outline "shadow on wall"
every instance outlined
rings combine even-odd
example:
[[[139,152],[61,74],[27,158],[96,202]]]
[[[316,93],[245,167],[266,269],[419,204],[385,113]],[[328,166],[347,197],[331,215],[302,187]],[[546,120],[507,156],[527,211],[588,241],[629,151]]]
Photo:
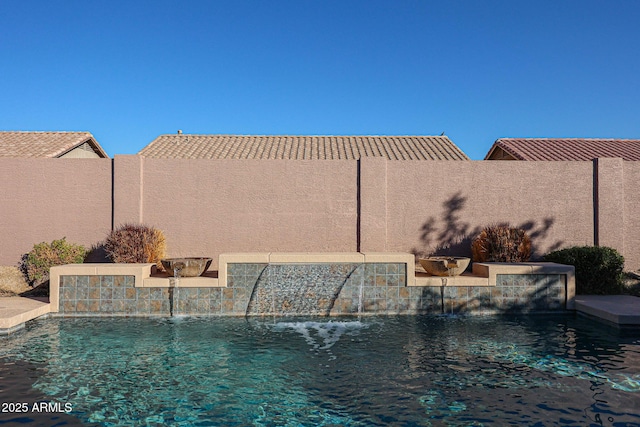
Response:
[[[471,244],[473,240],[481,231],[483,227],[492,224],[477,225],[473,226],[469,223],[462,220],[461,215],[467,200],[460,192],[456,192],[443,203],[443,213],[440,217],[445,226],[438,226],[438,219],[432,216],[425,221],[421,228],[420,247],[414,247],[411,251],[416,257],[437,256],[460,256],[471,257]],[[536,221],[531,220],[518,224],[510,224],[513,226],[524,229],[532,240],[532,246],[531,261],[540,260],[545,253],[558,249],[562,246],[563,242],[558,240],[542,252],[536,242],[547,237],[554,222],[553,217],[545,217],[539,225]]]

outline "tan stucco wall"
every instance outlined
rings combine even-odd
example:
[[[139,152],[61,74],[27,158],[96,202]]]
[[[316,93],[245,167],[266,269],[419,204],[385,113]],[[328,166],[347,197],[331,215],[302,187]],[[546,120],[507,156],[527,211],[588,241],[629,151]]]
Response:
[[[623,160],[618,158],[599,158],[594,161],[594,164],[597,177],[596,181],[597,193],[597,244],[614,248],[623,254],[624,251],[624,241],[625,237],[624,226],[624,202],[625,196],[623,191],[624,185]]]
[[[388,162],[386,166],[387,197],[386,210],[386,247],[367,247],[366,250],[389,251],[428,252],[443,244],[454,243],[465,236],[473,236],[484,226],[495,223],[504,222],[528,228],[534,240],[534,248],[538,255],[561,246],[593,244],[593,207],[592,164],[588,162],[513,162],[491,161],[456,162],[435,161],[431,162]],[[378,177],[386,172],[379,166]],[[468,242],[464,242],[462,250],[468,250]],[[363,186],[369,185],[365,180]]]
[[[483,226],[501,221],[530,228],[536,256],[559,247],[594,244],[594,214],[599,215],[597,235],[601,244],[610,244],[624,253],[627,269],[640,269],[640,214],[640,162],[623,162],[616,159],[601,159],[597,162],[399,161],[366,158],[361,161],[226,160],[147,159],[129,154],[113,158],[113,208],[111,159],[0,159],[0,265],[13,265],[36,243],[62,238],[89,246],[104,239],[113,223],[140,222],[161,228],[167,236],[168,256],[208,256],[216,260],[221,252],[428,252],[436,247],[476,233]],[[594,210],[594,196],[600,200],[601,208]],[[468,251],[468,241],[464,241],[459,251]],[[598,177],[598,188],[594,188],[594,175]]]
[[[143,173],[144,158],[134,155],[115,155],[113,163],[113,199],[114,215],[113,222],[116,227],[126,223],[143,223],[142,211]]]
[[[624,167],[624,185],[617,191],[624,190],[624,245],[625,267],[632,269],[640,269],[640,162],[635,162],[627,161],[623,163]]]
[[[31,250],[34,244],[66,237],[68,241],[89,246],[103,239],[111,229],[111,159],[35,159],[1,158],[0,166],[0,265],[16,265],[20,260],[21,255]]]
[[[357,200],[356,178],[357,162],[353,161],[249,160],[220,160],[154,159],[148,158],[143,161],[143,184],[142,214],[143,222],[161,228],[167,236],[167,248],[169,256],[207,256],[215,259],[211,269],[217,268],[218,255],[223,252],[347,252],[356,250]]]

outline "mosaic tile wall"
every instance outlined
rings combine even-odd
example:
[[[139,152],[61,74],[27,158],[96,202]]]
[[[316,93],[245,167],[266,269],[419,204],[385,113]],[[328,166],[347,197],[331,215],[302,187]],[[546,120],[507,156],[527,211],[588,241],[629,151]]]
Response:
[[[151,302],[149,289],[133,288],[134,276],[60,276],[60,299],[59,312],[65,314],[111,314],[120,313],[133,315],[138,314],[151,314]],[[166,310],[169,311],[168,298],[163,298],[167,303]],[[162,299],[156,300],[162,305]]]
[[[373,263],[367,264],[360,264],[346,282],[340,294],[335,301],[331,314],[357,314],[360,306],[363,314],[397,314],[440,313],[440,288],[406,287],[406,265],[402,263],[395,264]]]
[[[522,312],[563,310],[566,306],[565,275],[497,275],[497,287],[406,287],[406,265],[392,264],[312,264],[296,265],[230,264],[228,268],[228,287],[204,288],[135,288],[133,276],[61,276],[59,314],[65,316],[112,315],[135,316],[203,315],[223,316],[274,315],[289,315],[308,314],[312,315],[365,314],[423,314],[462,313],[487,314],[501,312]]]
[[[373,264],[346,263],[342,264],[308,264],[268,265],[263,271],[255,285],[247,310],[248,315],[264,314],[271,315],[317,315],[371,313],[385,314],[431,312],[433,304],[432,298],[423,298],[425,290],[406,287],[406,265],[402,263],[383,263]],[[229,267],[229,275],[235,279],[243,267],[249,269],[249,265],[236,264]],[[254,284],[242,282],[250,288]]]
[[[325,316],[329,315],[336,299],[348,281],[355,280],[360,284],[360,279],[354,279],[354,274],[360,265],[352,263],[336,264],[273,264],[266,267],[255,284],[247,310],[247,315],[278,315],[289,316],[302,315]]]
[[[247,274],[246,278],[253,278],[253,282],[249,288],[250,279],[246,281],[246,286],[240,283],[230,283],[228,288],[150,288],[134,287],[134,276],[113,276],[109,275],[95,276],[60,276],[60,291],[59,314],[66,316],[102,315],[109,316],[150,316],[193,315],[245,316],[250,294],[259,274]]]
[[[497,275],[495,287],[444,287],[444,313],[478,313],[478,314],[539,312],[564,310],[566,306],[565,275],[549,274],[547,275]]]

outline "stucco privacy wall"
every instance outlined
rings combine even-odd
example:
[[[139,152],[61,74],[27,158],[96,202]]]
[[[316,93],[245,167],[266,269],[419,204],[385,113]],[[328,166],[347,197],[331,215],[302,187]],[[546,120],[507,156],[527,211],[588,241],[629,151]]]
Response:
[[[619,185],[616,191],[623,190],[624,197],[623,238],[623,253],[625,257],[625,266],[629,269],[640,269],[640,162],[635,162],[625,161],[623,164],[624,184],[621,188]]]
[[[126,162],[125,170],[132,180],[141,175],[141,192],[136,190],[130,181],[115,181],[127,187],[127,191],[116,191],[116,224],[141,218],[142,222],[163,229],[167,238],[168,250],[171,256],[208,256],[214,259],[213,269],[217,268],[218,255],[223,252],[294,252],[315,251],[348,252],[356,251],[357,219],[357,161],[258,160],[157,159],[136,157],[141,173],[128,169],[134,166],[130,157],[120,158],[116,156],[116,174],[121,168],[120,161]],[[126,194],[141,194],[141,214],[135,213],[130,207],[137,201],[127,204]],[[121,214],[118,201],[127,214]]]
[[[34,244],[66,237],[68,241],[89,246],[105,237],[111,229],[111,159],[61,159],[27,158],[2,158],[0,164],[0,265],[13,266],[19,263],[21,255],[31,250]]]
[[[404,162],[387,162],[386,165],[362,162],[362,168],[376,168],[366,174],[376,176],[381,180],[386,173],[386,247],[364,247],[365,251],[393,251],[427,253],[441,245],[451,245],[456,254],[470,253],[470,238],[476,235],[487,224],[505,222],[527,228],[534,241],[535,258],[553,249],[574,245],[592,245],[594,236],[593,187],[593,165],[589,162],[507,162],[493,161],[471,162],[420,162],[408,161]],[[363,194],[370,181],[362,180]],[[362,233],[367,234],[368,230],[363,228]]]
[[[291,252],[314,251],[349,252],[425,252],[440,244],[453,243],[461,236],[474,234],[482,225],[503,221],[530,228],[538,255],[557,247],[598,243],[615,247],[625,256],[627,270],[640,269],[640,185],[640,162],[624,162],[618,159],[600,159],[596,162],[398,161],[370,158],[354,161],[151,159],[128,155],[107,159],[0,159],[0,265],[14,265],[36,243],[62,238],[89,246],[102,240],[114,224],[142,222],[162,228],[168,237],[168,256],[209,256],[215,259],[221,252]],[[463,241],[456,252],[469,251],[468,241]]]

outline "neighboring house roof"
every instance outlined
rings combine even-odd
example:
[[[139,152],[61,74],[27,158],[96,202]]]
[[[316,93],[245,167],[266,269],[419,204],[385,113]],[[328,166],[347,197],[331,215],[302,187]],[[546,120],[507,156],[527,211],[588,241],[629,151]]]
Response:
[[[0,131],[0,157],[42,157],[46,158],[73,157],[89,157],[76,154],[81,150],[88,151],[91,157],[100,157],[107,158],[108,156],[91,134],[88,132],[54,132]],[[70,156],[68,155],[75,151],[76,155]]]
[[[496,140],[484,160],[516,160],[539,161],[588,161],[598,157],[621,158],[625,160],[634,161],[640,160],[640,140],[610,139],[550,138],[504,138]]]
[[[363,157],[381,157],[393,160],[470,160],[447,136],[289,136],[267,135],[201,135],[171,134],[160,136],[141,150],[138,154],[145,157],[159,158],[254,159],[356,159]]]

